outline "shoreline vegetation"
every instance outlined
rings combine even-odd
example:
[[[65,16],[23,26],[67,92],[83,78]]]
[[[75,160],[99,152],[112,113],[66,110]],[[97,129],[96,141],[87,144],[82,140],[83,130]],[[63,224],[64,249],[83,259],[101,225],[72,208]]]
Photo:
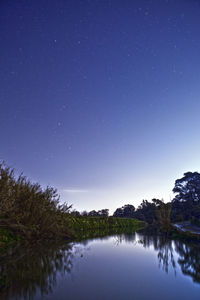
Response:
[[[133,218],[126,218],[104,217],[89,217],[79,216],[81,217],[76,217],[70,218],[70,222],[71,222],[70,228],[72,228],[74,233],[73,238],[73,240],[75,240],[91,238],[104,236],[111,233],[122,233],[125,231],[135,231],[141,229],[145,227],[146,223]]]
[[[116,229],[120,231],[129,229],[135,231],[145,227],[149,232],[171,236],[177,236],[177,235],[194,238],[196,234],[182,231],[172,225],[179,222],[187,221],[199,227],[200,213],[200,207],[197,195],[200,200],[200,174],[196,172],[192,173],[191,172],[185,173],[183,178],[176,180],[174,190],[177,194],[172,202],[166,203],[162,200],[154,199],[150,202],[145,199],[135,211],[135,206],[128,204],[116,209],[112,217],[108,215],[108,209],[103,209],[99,211],[83,212],[72,210],[72,206],[65,203],[61,204],[59,196],[56,189],[48,186],[44,189],[37,183],[31,183],[23,174],[16,176],[14,170],[4,163],[0,163],[0,252],[6,251],[7,246],[13,243],[21,241],[36,242],[40,241],[61,240],[63,239],[67,241],[105,235],[105,232],[109,232]],[[193,200],[190,188],[192,181],[192,191],[195,191]]]
[[[32,183],[22,174],[16,177],[14,171],[4,163],[0,163],[0,246],[1,250],[7,246],[17,241],[59,240],[60,239],[70,240],[90,236],[92,230],[101,231],[107,231],[118,228],[118,229],[129,228],[135,230],[145,226],[145,222],[130,218],[122,218],[103,216],[74,216],[71,212],[71,206],[65,203],[60,205],[59,196],[57,190],[50,187],[44,189],[37,183]]]
[[[123,219],[112,217],[85,217],[79,216],[81,217],[73,217],[72,219],[70,216],[68,221],[70,225],[69,225],[68,229],[71,233],[71,235],[64,239],[59,236],[52,239],[40,239],[36,240],[31,239],[27,239],[19,234],[16,233],[9,229],[4,229],[0,228],[0,255],[5,254],[10,246],[14,246],[18,243],[22,244],[28,242],[28,243],[33,242],[50,242],[53,240],[64,240],[68,242],[75,241],[84,240],[89,238],[104,237],[108,235],[115,234],[121,234],[125,232],[131,232],[139,230],[145,228],[146,225],[145,222],[134,219],[123,218]]]

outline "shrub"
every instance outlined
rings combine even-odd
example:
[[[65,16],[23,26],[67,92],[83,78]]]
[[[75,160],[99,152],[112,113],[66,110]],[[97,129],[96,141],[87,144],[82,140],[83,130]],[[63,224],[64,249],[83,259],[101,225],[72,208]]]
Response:
[[[59,201],[59,197],[57,193],[57,190],[51,187],[47,187],[43,190],[41,186],[37,183],[32,183],[23,175],[16,177],[13,170],[4,163],[0,163],[0,227],[12,229],[14,231],[27,238],[54,238],[62,236],[70,236],[71,233],[67,225],[67,217],[70,207],[65,204],[60,206]]]

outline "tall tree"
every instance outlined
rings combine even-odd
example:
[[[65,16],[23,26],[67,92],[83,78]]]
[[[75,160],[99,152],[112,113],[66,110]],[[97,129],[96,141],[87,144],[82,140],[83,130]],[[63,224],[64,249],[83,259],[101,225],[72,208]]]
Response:
[[[127,204],[120,208],[117,208],[113,215],[115,217],[124,217],[129,218],[134,217],[135,207],[133,205]]]
[[[155,205],[155,211],[156,221],[159,226],[163,231],[167,231],[170,229],[171,225],[171,203],[164,203],[164,201],[162,200],[156,199],[152,199],[152,201]]]
[[[143,200],[141,204],[139,206],[135,213],[135,217],[148,223],[151,224],[155,221],[156,217],[155,212],[156,204],[154,202],[150,202],[147,200]]]
[[[109,213],[109,209],[102,209],[98,211],[98,215],[102,217],[108,217]]]
[[[200,213],[196,213],[200,210],[198,209],[200,204],[200,174],[197,172],[186,172],[188,173],[184,173],[184,175],[181,179],[177,179],[175,182],[175,187],[174,185],[173,192],[177,194],[176,195],[172,202],[172,216],[173,220],[186,220],[190,219],[194,217],[200,218]]]
[[[177,201],[182,202],[188,202],[195,203],[200,202],[200,173],[196,172],[186,172],[188,173],[184,173],[184,175],[181,179],[177,179],[175,182],[175,186],[174,187],[173,192],[178,194],[174,198],[173,202]]]

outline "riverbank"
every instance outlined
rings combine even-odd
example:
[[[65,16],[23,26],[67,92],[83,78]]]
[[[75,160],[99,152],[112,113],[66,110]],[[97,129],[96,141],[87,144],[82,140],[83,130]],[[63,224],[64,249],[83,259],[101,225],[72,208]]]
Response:
[[[75,217],[67,214],[66,219],[66,223],[67,231],[71,233],[67,238],[63,236],[62,239],[72,241],[70,240],[84,239],[92,237],[98,237],[104,236],[108,233],[114,230],[118,230],[121,232],[128,229],[133,231],[141,229],[145,226],[145,222],[140,221],[136,219],[130,218],[101,217],[82,217],[84,216]],[[12,230],[8,228],[5,229],[0,229],[0,253],[5,252],[8,246],[12,245],[12,244],[20,241],[24,241],[31,242],[37,240],[32,238],[26,239],[18,234]],[[49,239],[50,240],[56,240],[61,239],[59,235],[53,238]],[[36,239],[42,243],[43,239]],[[44,240],[48,240],[46,237]]]
[[[132,218],[126,218],[106,217],[92,217],[86,216],[88,217],[81,216],[77,217],[69,216],[68,219],[68,225],[71,230],[75,232],[74,233],[86,230],[96,229],[115,228],[124,228],[131,227],[134,229],[145,225],[145,222]]]
[[[132,218],[126,218],[104,217],[85,217],[82,216],[78,217],[70,217],[69,220],[69,227],[73,233],[73,238],[71,238],[75,240],[78,239],[83,239],[87,238],[104,236],[108,233],[118,230],[122,233],[123,231],[128,229],[134,231],[138,230],[144,227],[145,227],[145,222]]]

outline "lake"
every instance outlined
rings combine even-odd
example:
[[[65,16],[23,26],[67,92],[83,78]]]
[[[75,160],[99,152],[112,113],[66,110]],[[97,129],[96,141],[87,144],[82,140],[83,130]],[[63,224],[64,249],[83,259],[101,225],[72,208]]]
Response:
[[[200,246],[194,244],[186,244],[178,240],[174,241],[158,236],[152,236],[137,232],[139,233],[134,233],[115,235],[102,238],[91,239],[81,242],[76,242],[67,244],[47,244],[42,246],[20,247],[14,250],[11,249],[9,257],[4,257],[0,263],[0,279],[8,288],[1,292],[0,299],[5,300],[9,299],[58,300],[70,299],[74,300],[79,299],[95,300],[99,299],[116,299],[135,300],[146,299],[150,300],[163,299],[199,300],[200,296]]]

